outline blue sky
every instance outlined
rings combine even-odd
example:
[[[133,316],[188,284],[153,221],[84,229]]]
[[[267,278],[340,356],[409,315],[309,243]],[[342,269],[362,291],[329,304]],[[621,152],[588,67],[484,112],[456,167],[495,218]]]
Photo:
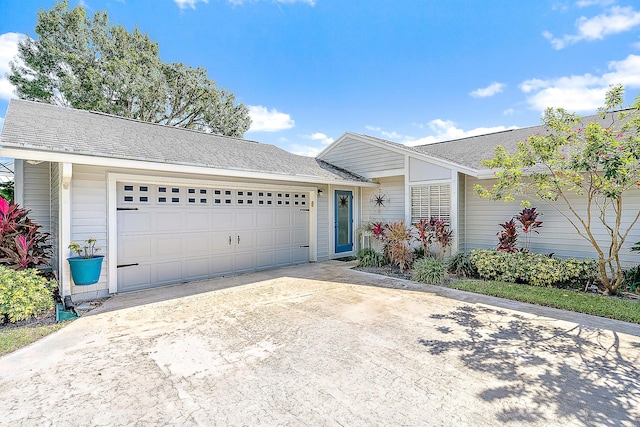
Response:
[[[210,77],[250,108],[254,123],[245,138],[276,145],[298,154],[315,155],[347,130],[413,145],[539,124],[542,112],[546,106],[559,106],[587,115],[602,104],[607,86],[618,83],[626,85],[628,104],[640,93],[640,9],[635,1],[599,0],[546,1],[472,0],[150,0],[71,0],[70,5],[83,4],[91,13],[106,9],[112,22],[132,29],[136,26],[159,43],[162,60],[207,68]],[[51,8],[56,0],[0,0],[0,75],[6,73],[18,40],[26,33],[33,37],[37,10]],[[4,116],[12,90],[5,78],[0,80],[0,122]]]

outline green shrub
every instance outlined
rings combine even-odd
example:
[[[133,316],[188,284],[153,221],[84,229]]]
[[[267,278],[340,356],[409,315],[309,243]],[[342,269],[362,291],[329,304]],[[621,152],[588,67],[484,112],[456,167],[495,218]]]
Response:
[[[639,265],[623,271],[624,277],[623,285],[623,289],[627,289],[632,292],[636,290],[636,289],[640,289],[640,265]]]
[[[364,248],[360,249],[356,255],[360,267],[379,267],[385,264],[384,256],[371,248]]]
[[[53,308],[54,304],[52,293],[56,285],[55,281],[50,281],[39,275],[37,269],[29,269],[18,271],[10,269],[4,266],[0,266],[0,313],[4,318],[4,322],[14,322],[31,318],[33,316],[43,313]]]
[[[415,262],[413,268],[412,280],[424,283],[433,284],[439,284],[443,282],[446,277],[446,265],[444,261],[431,257],[426,257]]]
[[[594,280],[596,273],[596,261],[589,259],[585,260],[569,259],[565,260],[545,255],[523,251],[512,253],[493,250],[472,250],[471,258],[481,278],[489,280],[496,280],[519,283],[523,283],[538,286],[561,286],[582,287],[587,281]]]
[[[477,277],[478,273],[476,268],[471,258],[471,254],[463,252],[458,252],[448,260],[447,265],[447,270],[449,273],[464,277]]]

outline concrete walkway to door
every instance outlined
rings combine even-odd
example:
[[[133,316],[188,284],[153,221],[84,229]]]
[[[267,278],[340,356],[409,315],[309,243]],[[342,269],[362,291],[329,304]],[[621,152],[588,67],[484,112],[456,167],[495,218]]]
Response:
[[[0,423],[17,426],[73,425],[78,426],[241,425],[364,426],[414,425],[637,426],[640,419],[640,326],[542,308],[349,270],[349,264],[332,261],[180,285],[116,296],[95,311],[38,342],[0,359]]]

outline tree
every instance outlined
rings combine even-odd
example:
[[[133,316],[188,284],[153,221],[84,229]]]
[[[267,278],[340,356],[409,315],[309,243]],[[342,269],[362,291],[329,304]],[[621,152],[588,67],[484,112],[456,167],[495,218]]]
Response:
[[[630,208],[631,218],[623,218],[625,196],[640,185],[640,96],[630,109],[619,111],[623,101],[624,89],[620,84],[611,88],[607,93],[604,107],[598,110],[604,126],[595,121],[580,126],[581,117],[560,108],[545,110],[543,121],[549,135],[532,135],[524,142],[518,142],[516,153],[507,153],[502,145],[495,148],[495,158],[482,161],[485,166],[495,170],[496,183],[489,189],[477,184],[475,190],[480,196],[495,200],[513,201],[515,195],[522,196],[522,207],[530,206],[529,198],[533,196],[547,202],[569,221],[578,234],[592,245],[597,254],[599,275],[606,294],[615,295],[624,277],[619,255],[629,233],[640,217],[640,212]],[[607,238],[599,241],[596,235],[596,228],[601,226],[605,230]]]
[[[12,62],[8,78],[14,85],[19,98],[39,101],[86,110],[97,111],[134,119],[242,138],[251,123],[247,106],[236,103],[234,94],[218,88],[215,82],[208,77],[205,69],[187,66],[181,63],[164,63],[159,57],[159,45],[137,29],[130,32],[123,27],[111,25],[106,12],[97,12],[90,18],[81,5],[69,10],[66,0],[56,4],[50,11],[40,11],[35,29],[38,40],[28,37],[19,43],[17,59]]]

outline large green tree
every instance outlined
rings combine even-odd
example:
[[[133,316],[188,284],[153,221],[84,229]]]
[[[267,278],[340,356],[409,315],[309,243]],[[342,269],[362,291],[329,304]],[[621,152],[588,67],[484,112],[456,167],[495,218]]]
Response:
[[[56,4],[50,11],[39,11],[35,29],[38,39],[28,37],[20,42],[18,56],[12,63],[8,78],[15,86],[17,95],[22,98],[106,113],[156,123],[193,129],[241,138],[251,124],[247,107],[236,102],[234,94],[219,88],[203,68],[195,68],[179,63],[165,63],[160,59],[158,45],[136,28],[131,32],[121,26],[111,25],[106,12],[100,11],[89,17],[81,5],[70,10],[66,0]]]
[[[490,189],[477,184],[475,190],[480,196],[492,199],[510,201],[520,197],[524,206],[529,205],[531,197],[546,201],[566,218],[579,235],[591,244],[597,254],[600,279],[606,293],[616,294],[623,279],[623,271],[620,259],[620,253],[632,228],[636,225],[640,216],[636,206],[626,206],[624,202],[632,191],[637,193],[640,182],[640,96],[630,110],[620,110],[623,100],[624,88],[619,85],[611,88],[606,95],[605,106],[600,109],[601,120],[581,125],[581,117],[561,109],[547,109],[542,122],[550,133],[543,135],[533,135],[523,142],[519,142],[515,153],[507,153],[503,146],[497,146],[494,159],[482,161],[485,166],[495,169],[496,182]],[[604,231],[605,238],[597,237]]]

